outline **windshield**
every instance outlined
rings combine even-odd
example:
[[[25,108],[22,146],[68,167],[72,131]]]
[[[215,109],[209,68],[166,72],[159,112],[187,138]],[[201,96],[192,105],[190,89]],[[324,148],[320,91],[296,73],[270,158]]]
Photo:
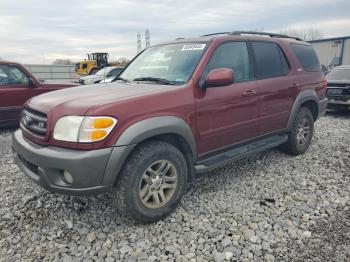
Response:
[[[96,71],[96,75],[100,76],[104,76],[108,74],[108,73],[114,68],[106,67],[102,69],[97,72]]]
[[[119,77],[128,81],[136,81],[141,80],[148,81],[152,81],[152,78],[159,79],[180,85],[185,83],[189,80],[203,53],[207,43],[182,43],[180,44],[172,44],[152,47],[147,49],[136,58],[124,71]]]
[[[344,69],[335,69],[331,71],[331,72],[327,74],[327,79],[330,80],[350,80],[350,68],[348,69],[342,68]]]

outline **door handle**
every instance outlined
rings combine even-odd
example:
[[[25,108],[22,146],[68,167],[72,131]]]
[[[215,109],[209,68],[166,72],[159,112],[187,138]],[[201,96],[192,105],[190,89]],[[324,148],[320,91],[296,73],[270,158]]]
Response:
[[[293,84],[292,84],[288,87],[293,88],[298,88],[299,86],[300,85],[295,83]]]
[[[243,96],[252,96],[256,95],[256,90],[251,90],[243,92]]]

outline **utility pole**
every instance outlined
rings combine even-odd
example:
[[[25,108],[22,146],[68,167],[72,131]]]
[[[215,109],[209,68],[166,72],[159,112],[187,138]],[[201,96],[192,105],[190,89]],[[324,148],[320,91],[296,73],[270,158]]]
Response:
[[[146,47],[146,48],[150,47],[150,36],[149,29],[146,29],[145,33]]]
[[[138,54],[142,51],[142,47],[141,36],[140,32],[138,32],[137,37],[137,54]]]

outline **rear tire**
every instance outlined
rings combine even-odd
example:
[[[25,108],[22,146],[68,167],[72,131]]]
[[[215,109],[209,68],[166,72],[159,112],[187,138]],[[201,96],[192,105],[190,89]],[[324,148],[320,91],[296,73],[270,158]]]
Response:
[[[293,123],[292,128],[288,136],[288,140],[282,147],[283,151],[293,155],[298,155],[306,152],[309,147],[311,143],[314,132],[314,121],[313,116],[311,112],[308,108],[302,107],[299,111]]]
[[[186,162],[182,153],[174,146],[165,142],[154,140],[140,144],[130,156],[126,162],[121,172],[121,176],[117,184],[116,192],[117,202],[117,207],[121,212],[123,217],[127,217],[142,223],[151,223],[162,219],[169,215],[178,205],[184,193],[186,187],[188,172]]]

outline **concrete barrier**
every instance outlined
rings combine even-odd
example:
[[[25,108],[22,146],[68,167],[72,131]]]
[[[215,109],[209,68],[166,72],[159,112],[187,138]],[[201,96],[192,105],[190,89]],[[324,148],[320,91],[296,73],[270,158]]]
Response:
[[[78,82],[78,80],[80,76],[75,73],[75,65],[55,65],[33,64],[28,64],[24,66],[33,74],[33,75],[39,79],[45,80],[64,81],[69,81]]]

